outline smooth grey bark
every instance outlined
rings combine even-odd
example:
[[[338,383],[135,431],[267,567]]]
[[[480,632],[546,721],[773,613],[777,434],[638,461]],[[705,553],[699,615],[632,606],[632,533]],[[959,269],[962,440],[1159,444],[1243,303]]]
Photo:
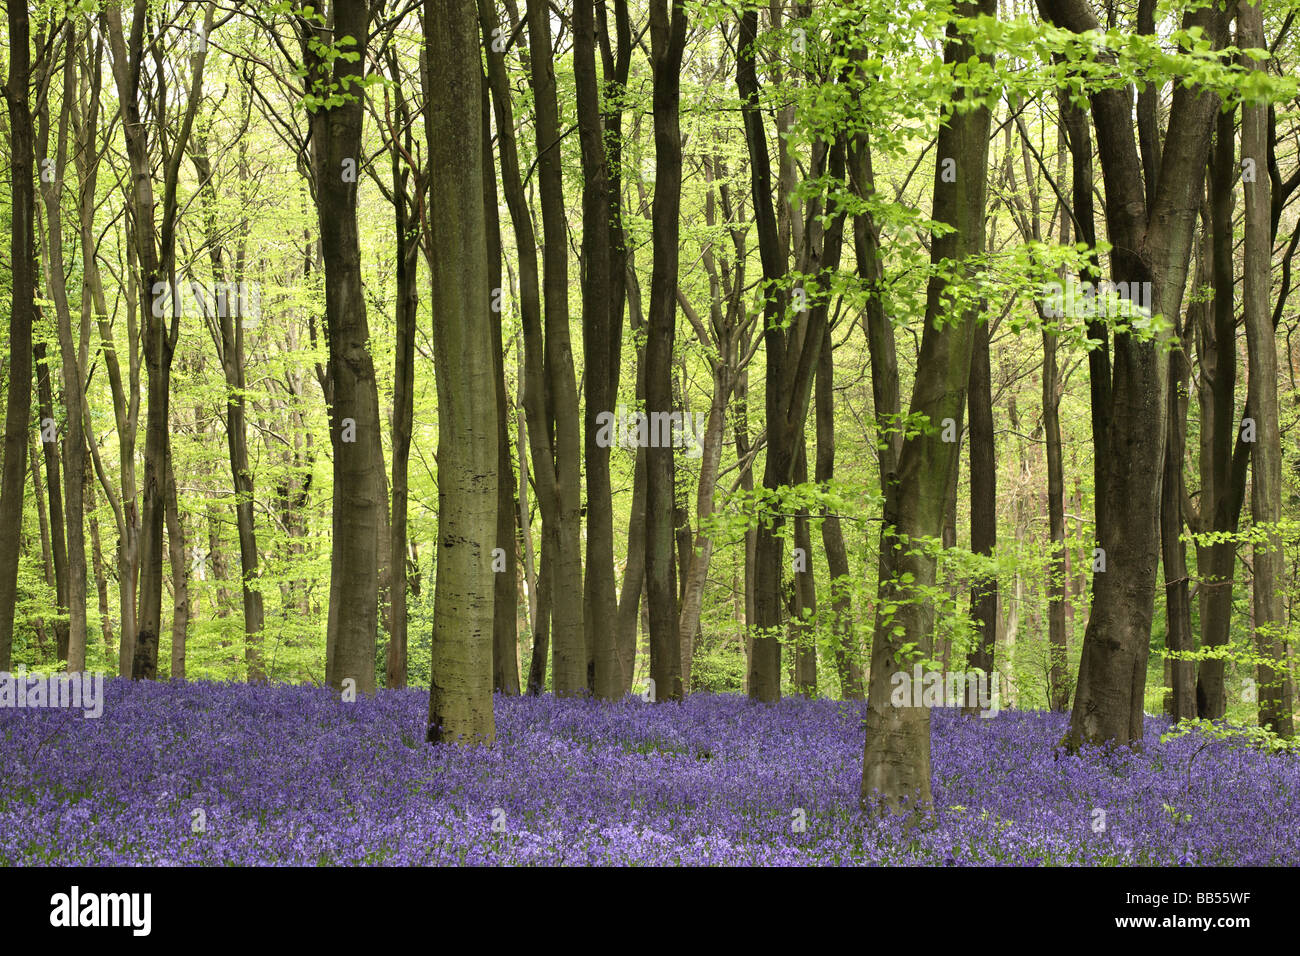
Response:
[[[1251,465],[1251,524],[1263,530],[1264,540],[1253,544],[1253,625],[1257,655],[1259,725],[1289,739],[1294,733],[1293,692],[1286,651],[1286,616],[1283,598],[1286,573],[1285,554],[1277,524],[1282,518],[1282,459],[1277,380],[1279,371],[1275,335],[1270,306],[1272,274],[1271,177],[1261,174],[1267,162],[1267,106],[1242,103],[1241,156],[1253,159],[1258,174],[1244,182],[1243,308],[1249,361],[1248,402],[1257,427]],[[1238,44],[1245,49],[1265,48],[1261,5],[1241,0],[1237,4]],[[1267,65],[1243,55],[1244,65],[1253,70],[1266,71]]]
[[[337,690],[352,680],[357,691],[370,695],[375,689],[375,652],[379,618],[381,543],[387,509],[377,390],[361,276],[360,240],[357,222],[357,185],[365,158],[362,143],[364,115],[360,82],[364,76],[372,6],[366,0],[333,3],[325,19],[306,3],[294,9],[303,67],[309,90],[348,90],[341,100],[311,112],[311,170],[324,271],[327,398],[330,410],[334,489],[332,520],[330,599],[327,628],[326,683]],[[347,52],[360,54],[355,60],[327,55],[344,38],[351,38]]]
[[[1143,734],[1145,684],[1160,546],[1160,497],[1164,466],[1169,369],[1163,340],[1145,339],[1120,330],[1115,334],[1107,416],[1096,451],[1098,545],[1105,553],[1106,571],[1094,576],[1091,612],[1085,636],[1067,744],[1137,741]],[[1129,290],[1150,288],[1151,312],[1171,316],[1180,313],[1211,131],[1220,100],[1208,91],[1178,85],[1173,92],[1168,131],[1161,154],[1160,177],[1148,203],[1134,126],[1131,93],[1125,89],[1103,89],[1090,94],[1104,183],[1113,280]],[[1039,0],[1040,13],[1055,25],[1083,35],[1101,26],[1085,0]],[[1200,8],[1185,15],[1184,26],[1202,28],[1215,46],[1223,46],[1227,16],[1221,11]]]
[[[946,419],[961,421],[969,378],[976,323],[982,320],[971,307],[961,308],[957,315],[949,314],[954,305],[944,273],[935,272],[928,282],[925,319],[910,412],[929,421],[931,430],[904,439],[896,470],[886,487],[878,610],[872,652],[860,799],[865,807],[882,806],[897,812],[915,813],[931,806],[929,710],[906,699],[901,705],[894,700],[894,675],[911,667],[901,649],[907,643],[928,654],[933,626],[933,605],[916,599],[915,590],[935,583],[935,558],[916,539],[935,539],[942,533],[950,474],[958,467],[957,443],[943,441],[939,426]],[[953,232],[931,238],[932,262],[971,272],[970,258],[983,253],[986,180],[990,115],[986,106],[947,113],[940,128],[936,156],[955,159],[955,177],[944,178],[942,162],[935,165],[932,219],[954,226]],[[950,24],[943,57],[949,68],[976,55],[970,41]],[[956,10],[966,16],[995,14],[995,0],[960,3]],[[886,606],[898,601],[898,611],[890,613]]]
[[[484,185],[481,72],[474,0],[425,0],[424,19],[428,101],[440,107],[425,111],[430,169],[437,171],[429,183],[429,216],[438,226],[433,235],[431,302],[439,415],[439,489],[438,544],[428,740],[491,744],[495,734],[492,681],[495,575],[491,567],[498,523],[498,423]]]
[[[498,208],[495,169],[492,162],[491,109],[487,77],[481,77],[482,157],[483,202],[485,214],[485,236],[489,286],[492,297],[490,324],[494,387],[497,421],[497,512],[494,545],[504,553],[504,570],[494,568],[493,690],[512,696],[520,694],[518,648],[518,549],[516,545],[516,519],[513,462],[509,435],[510,429],[505,376],[505,360],[503,330],[504,311],[500,304],[504,297],[503,278],[503,257]]]

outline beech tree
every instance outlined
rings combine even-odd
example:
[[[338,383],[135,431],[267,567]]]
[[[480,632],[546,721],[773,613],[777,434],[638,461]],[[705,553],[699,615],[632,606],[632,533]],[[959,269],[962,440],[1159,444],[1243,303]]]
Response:
[[[433,229],[431,306],[433,313],[439,417],[439,502],[436,610],[428,739],[491,743],[495,733],[492,706],[492,649],[495,590],[492,556],[497,532],[498,428],[483,185],[481,84],[476,10],[472,0],[425,0],[424,23],[428,77],[426,99],[447,104],[447,108],[425,112],[430,164],[440,172],[431,179],[429,211]]]
[[[986,0],[909,9],[839,0],[721,4],[699,0],[394,0],[374,3],[146,4],[7,9],[0,153],[15,178],[4,205],[14,251],[0,274],[11,307],[0,372],[6,416],[1,492],[0,661],[16,668],[112,670],[125,677],[315,683],[340,691],[429,687],[424,734],[437,741],[490,742],[497,694],[592,696],[601,715],[697,693],[745,693],[757,709],[789,695],[845,698],[865,719],[862,801],[912,809],[927,803],[929,720],[934,707],[1072,710],[1067,745],[1136,743],[1150,711],[1241,724],[1272,747],[1294,732],[1295,498],[1293,292],[1300,241],[1294,17],[1270,3],[1089,5],[1087,0],[1044,0],[1000,19]],[[897,695],[918,677],[987,681],[1002,703]],[[1057,311],[1051,290],[1084,300]]]
[[[1093,368],[1092,395],[1097,446],[1097,528],[1106,571],[1094,577],[1091,609],[1073,708],[1069,742],[1134,741],[1143,736],[1143,695],[1160,545],[1159,522],[1168,390],[1168,360],[1159,341],[1123,330],[1101,349],[1112,349],[1109,368]],[[1168,317],[1181,311],[1199,197],[1218,96],[1180,84],[1175,89],[1163,151],[1147,127],[1140,152],[1128,89],[1102,89],[1089,94],[1106,196],[1106,219],[1112,250],[1110,272],[1116,285],[1136,296],[1150,288],[1151,311]],[[1046,20],[1079,34],[1101,26],[1083,0],[1040,0],[1040,11]],[[1184,27],[1199,27],[1219,47],[1225,42],[1225,12],[1203,7],[1185,15]],[[1159,167],[1159,181],[1146,186]],[[1163,157],[1157,168],[1153,152]]]
[[[358,170],[365,159],[362,153],[364,75],[371,17],[370,3],[333,3],[326,14],[306,3],[295,8],[294,14],[306,84],[310,129],[311,169],[325,275],[325,336],[329,353],[328,384],[335,493],[333,516],[329,625],[327,636],[326,682],[337,689],[350,679],[363,694],[375,689],[375,650],[378,621],[379,581],[378,571],[384,501],[379,410],[366,307],[361,285],[357,205]]]
[[[895,674],[908,668],[907,647],[928,649],[933,623],[933,607],[912,597],[911,591],[934,583],[935,558],[925,542],[941,534],[947,488],[958,462],[956,442],[943,440],[940,427],[960,419],[970,376],[978,313],[950,290],[944,267],[971,276],[983,247],[990,112],[983,104],[958,111],[955,103],[972,95],[960,85],[954,92],[954,105],[939,128],[931,218],[952,230],[936,231],[931,240],[931,261],[934,269],[927,284],[925,318],[910,411],[929,425],[914,436],[906,436],[885,492],[879,602],[871,659],[861,797],[865,805],[880,799],[893,809],[913,811],[931,804],[929,710],[910,701],[900,706],[894,702]],[[964,63],[977,55],[971,41],[955,23],[948,27],[944,64]],[[959,4],[955,9],[964,16],[995,16],[994,0]]]

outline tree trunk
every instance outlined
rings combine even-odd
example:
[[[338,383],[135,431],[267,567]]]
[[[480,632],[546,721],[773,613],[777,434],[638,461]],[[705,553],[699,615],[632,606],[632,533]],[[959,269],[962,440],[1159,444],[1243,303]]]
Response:
[[[972,553],[992,557],[997,549],[997,472],[990,361],[990,334],[987,322],[980,322],[975,330],[969,381],[970,536]],[[998,603],[997,574],[977,575],[972,582],[970,597],[971,616],[977,624],[977,644],[968,657],[968,667],[986,673],[991,681],[996,681],[995,655]],[[1060,687],[1063,675],[1053,669],[1053,687]],[[1044,383],[1048,378],[1045,358]],[[1057,487],[1057,501],[1061,496],[1061,489]],[[1059,458],[1059,423],[1057,452]],[[1052,491],[1049,474],[1049,497]]]
[[[94,483],[87,470],[85,492],[85,501],[92,546],[91,550],[93,571],[96,585],[101,628],[106,654],[111,658],[114,649],[113,626],[110,614],[107,579],[105,574],[98,520],[96,514]]]
[[[347,95],[311,114],[312,164],[324,272],[325,312],[334,490],[332,524],[331,575],[327,636],[326,683],[337,690],[350,680],[358,691],[370,695],[375,689],[375,648],[379,623],[381,531],[387,509],[377,390],[361,276],[360,240],[357,222],[357,179],[365,159],[362,141],[364,111],[360,93]],[[308,84],[351,90],[364,76],[371,9],[366,1],[333,4],[331,31],[310,14],[299,16],[300,42]],[[347,50],[358,59],[327,56],[325,50],[341,36],[356,40]]]
[[[441,106],[425,112],[430,168],[437,171],[430,184],[430,216],[439,225],[433,236],[431,309],[433,314],[439,421],[439,485],[438,544],[428,740],[491,744],[495,736],[492,689],[495,580],[491,559],[498,528],[499,435],[485,205],[482,94],[474,0],[426,0],[424,23],[428,75],[427,100]]]
[[[1094,431],[1100,479],[1097,483],[1098,539],[1106,570],[1094,576],[1092,610],[1085,635],[1068,744],[1138,741],[1143,735],[1143,707],[1155,586],[1159,559],[1160,492],[1164,466],[1168,372],[1163,340],[1143,339],[1121,332],[1116,334],[1105,426]],[[1124,299],[1146,301],[1151,312],[1173,317],[1180,312],[1211,129],[1219,97],[1181,85],[1174,90],[1158,188],[1152,183],[1152,202],[1148,205],[1133,123],[1133,104],[1128,89],[1103,89],[1090,95],[1105,186],[1112,272]],[[1083,0],[1040,0],[1040,11],[1055,25],[1083,34],[1100,25]],[[1205,30],[1216,47],[1222,45],[1227,23],[1221,11],[1198,10],[1188,14],[1185,23]]]
[[[633,488],[629,518],[626,562],[620,591],[617,644],[622,680],[622,692],[626,695],[633,687],[638,642],[637,638],[645,583],[647,470],[646,449],[638,446],[635,450]],[[645,325],[641,310],[641,295],[630,250],[627,256],[627,282],[630,325],[639,334]],[[638,334],[635,399],[638,407],[644,407],[645,386],[644,336]]]
[[[763,484],[774,492],[791,484],[803,434],[828,313],[827,277],[839,266],[844,214],[838,211],[823,228],[820,201],[810,203],[806,222],[791,222],[783,233],[782,218],[772,206],[772,178],[756,68],[757,9],[740,13],[736,72],[751,173],[751,197],[758,238],[764,290],[763,331],[766,362],[766,415],[767,443]],[[779,514],[763,514],[757,530],[755,562],[755,622],[748,690],[751,699],[774,702],[781,696],[780,633],[782,615],[783,543],[779,533],[784,522]],[[830,147],[821,141],[814,145],[809,180],[826,175],[843,179],[846,145],[838,136]],[[797,304],[786,275],[790,234],[799,250],[799,273],[812,278],[801,282],[802,305]],[[791,184],[782,180],[778,205],[787,207]],[[793,161],[786,157],[782,175],[792,175]]]
[[[1266,539],[1253,545],[1253,623],[1258,663],[1259,725],[1289,739],[1293,734],[1293,697],[1286,650],[1286,619],[1282,593],[1286,585],[1286,560],[1277,523],[1282,520],[1281,440],[1277,388],[1278,368],[1275,331],[1270,310],[1272,268],[1271,181],[1262,171],[1268,162],[1267,131],[1268,106],[1242,103],[1241,156],[1253,159],[1257,174],[1244,182],[1245,208],[1243,268],[1243,304],[1249,360],[1248,403],[1256,423],[1256,440],[1252,450],[1251,483],[1252,524]],[[1261,6],[1248,0],[1238,0],[1238,45],[1245,49],[1265,48]],[[1267,66],[1243,55],[1244,65],[1263,74]]]
[[[656,701],[679,700],[683,695],[674,537],[674,449],[654,424],[657,419],[667,423],[673,411],[672,367],[675,335],[679,245],[678,241],[682,172],[682,148],[679,116],[680,74],[688,20],[682,0],[650,0],[650,30],[654,80],[653,105],[656,176],[652,219],[653,259],[646,352],[646,412],[651,421],[647,463],[646,543],[647,601],[651,622],[650,667]]]
[[[54,626],[57,660],[67,661],[69,640],[68,601],[68,566],[60,458],[56,437],[51,437],[51,429],[57,429],[53,408],[53,396],[45,344],[37,341],[33,347],[36,365],[38,411],[40,415],[39,433],[46,476],[46,490],[48,495],[52,550],[58,618]]]
[[[713,511],[713,498],[716,488],[725,434],[725,406],[731,388],[729,368],[720,363],[714,371],[713,392],[701,449],[700,470],[696,498],[697,530],[684,577],[678,638],[682,653],[682,678],[684,688],[689,688],[692,656],[687,649],[693,649],[695,635],[700,625],[704,591],[713,551],[713,539],[705,530],[705,522]]]
[[[10,3],[7,10],[10,57],[4,92],[9,112],[11,146],[12,202],[10,267],[12,271],[7,403],[5,423],[3,471],[0,481],[0,538],[10,544],[0,549],[0,671],[11,671],[19,550],[15,545],[22,531],[32,371],[32,328],[35,316],[34,165],[34,138],[29,95],[31,76],[28,4]]]
[[[826,552],[831,591],[836,670],[843,699],[860,701],[865,699],[862,670],[856,638],[851,595],[850,568],[839,515],[824,512],[821,526],[823,546]],[[823,338],[815,384],[816,444],[815,481],[820,485],[833,481],[835,456],[834,425],[834,377],[833,344],[830,334]]]
[[[610,442],[602,442],[597,416],[614,411],[621,355],[613,326],[614,312],[610,220],[609,175],[601,126],[602,118],[596,62],[593,0],[573,0],[574,70],[577,98],[578,130],[583,171],[582,290],[585,396],[584,423],[587,518],[584,618],[588,673],[587,688],[598,697],[612,700],[620,695],[621,676],[618,668],[615,629],[617,610],[613,558],[613,510],[609,468]]]
[[[83,398],[82,375],[67,293],[62,220],[62,193],[67,154],[69,112],[76,93],[76,71],[75,28],[70,20],[64,30],[64,58],[62,102],[57,125],[53,181],[42,180],[41,190],[46,212],[46,241],[47,289],[54,303],[57,335],[60,349],[64,411],[60,437],[63,463],[67,546],[66,606],[68,615],[66,646],[61,645],[60,659],[66,659],[69,672],[80,672],[85,669],[87,625],[87,564],[84,533],[85,440],[83,430]],[[38,121],[37,152],[49,157],[49,105],[47,97]]]
[[[244,339],[245,323],[245,244],[250,226],[247,217],[242,218],[233,268],[228,264],[216,215],[216,195],[205,137],[197,137],[191,160],[208,201],[203,222],[215,282],[221,283],[216,315],[211,323],[226,387],[225,411],[228,459],[235,498],[235,515],[239,545],[245,644],[245,660],[249,682],[263,682],[266,676],[261,656],[261,635],[264,625],[264,603],[258,580],[259,557],[254,518],[255,488],[248,455]],[[239,180],[242,186],[248,179],[247,149],[242,139],[239,148]]]
[[[930,651],[934,607],[914,593],[934,584],[935,558],[922,547],[905,543],[941,535],[950,474],[958,467],[957,443],[943,441],[940,428],[945,419],[960,421],[969,379],[977,315],[972,309],[946,321],[948,287],[942,271],[932,275],[927,287],[926,312],[910,414],[925,417],[931,429],[906,439],[886,494],[878,612],[872,652],[861,799],[867,807],[878,800],[893,810],[916,811],[931,805],[929,711],[909,700],[898,706],[893,699],[894,675],[911,667],[902,648],[909,643],[924,655]],[[946,182],[942,162],[935,165],[932,219],[954,226],[954,232],[932,237],[932,263],[962,263],[984,251],[984,220],[990,115],[986,106],[957,113],[955,105],[939,129],[937,157],[955,159],[956,176]],[[950,67],[977,54],[953,24],[945,44],[945,62]],[[995,15],[995,0],[981,0],[957,7],[963,15]],[[892,614],[886,605],[900,602]]]
[[[1170,364],[1166,446],[1161,502],[1161,531],[1166,603],[1166,651],[1171,691],[1170,712],[1175,721],[1196,717],[1194,661],[1177,656],[1194,651],[1194,639],[1191,621],[1190,590],[1184,543],[1181,539],[1183,528],[1183,462],[1185,447],[1187,406],[1186,397],[1190,371],[1186,351],[1190,344],[1190,336],[1183,335],[1180,317],[1175,323],[1175,332],[1180,340],[1179,346],[1170,352]]]
[[[794,520],[794,542],[797,554],[801,559],[793,574],[793,597],[790,630],[795,650],[795,671],[793,681],[796,692],[807,699],[817,695],[817,650],[811,620],[817,609],[814,570],[808,512],[806,508],[799,508]],[[795,485],[805,485],[808,480],[806,435],[801,441],[794,477]]]
[[[486,79],[480,76],[483,168],[482,172],[486,251],[492,303],[489,314],[497,427],[497,505],[495,547],[503,551],[504,571],[494,567],[493,690],[512,696],[520,694],[518,650],[518,557],[515,532],[516,524],[513,463],[509,438],[509,412],[507,402],[503,329],[503,266],[495,171],[492,161],[490,96]]]
[[[49,524],[38,458],[38,454],[34,436],[29,457],[30,472],[37,512],[41,543],[44,574],[47,587],[56,592],[59,585],[55,572]],[[40,644],[44,655],[45,631],[46,618],[42,616],[35,621],[39,632]]]
[[[163,532],[165,515],[165,472],[169,443],[170,368],[179,326],[174,270],[175,232],[179,210],[178,193],[179,169],[200,103],[207,44],[197,45],[190,55],[190,84],[176,134],[167,140],[172,149],[163,156],[164,170],[160,225],[155,219],[154,170],[147,130],[157,127],[159,117],[147,125],[140,97],[145,56],[153,56],[152,43],[146,43],[148,0],[134,0],[129,36],[124,35],[119,7],[109,5],[101,15],[105,24],[122,115],[122,128],[131,175],[130,203],[135,263],[139,276],[137,292],[143,322],[142,339],[147,381],[147,416],[142,516],[139,540],[139,601],[131,643],[122,637],[122,659],[129,662],[132,679],[155,678],[161,621]],[[213,9],[209,5],[204,14],[205,36],[212,29]]]
[[[527,694],[534,696],[540,695],[545,689],[546,672],[550,641],[551,605],[551,550],[546,548],[542,553],[537,584],[538,606],[527,685]]]
[[[191,614],[191,605],[188,580],[190,567],[188,562],[186,541],[178,505],[176,484],[172,462],[169,451],[166,479],[166,511],[167,541],[172,582],[173,600],[173,612],[171,642],[170,677],[174,680],[184,680],[186,676],[186,656],[188,627]]]

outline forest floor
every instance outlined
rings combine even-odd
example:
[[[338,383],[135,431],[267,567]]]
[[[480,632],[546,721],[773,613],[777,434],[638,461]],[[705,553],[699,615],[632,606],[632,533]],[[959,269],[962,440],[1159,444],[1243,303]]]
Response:
[[[315,687],[108,681],[98,720],[70,710],[0,709],[0,864],[758,864],[1300,864],[1300,754],[1267,754],[1232,740],[1211,740],[1194,733],[1161,741],[1168,720],[1149,717],[1143,748],[1068,756],[1056,751],[1068,715],[1008,710],[984,719],[936,709],[931,740],[936,814],[910,834],[893,820],[865,817],[857,808],[863,748],[862,704],[789,698],[776,705],[756,705],[738,696],[697,695],[681,705],[498,697],[496,705],[497,742],[486,749],[424,744],[427,690],[385,691],[349,704]]]

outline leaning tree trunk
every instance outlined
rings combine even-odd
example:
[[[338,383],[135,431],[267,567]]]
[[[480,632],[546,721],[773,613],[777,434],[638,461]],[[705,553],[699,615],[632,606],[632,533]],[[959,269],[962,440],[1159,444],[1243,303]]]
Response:
[[[581,528],[580,419],[569,324],[568,226],[564,211],[563,182],[559,148],[560,131],[549,7],[543,0],[527,0],[530,69],[533,87],[543,236],[544,340],[539,363],[545,370],[538,385],[547,398],[546,425],[528,423],[533,441],[553,430],[554,440],[550,457],[535,460],[535,470],[552,469],[553,480],[547,482],[551,507],[543,512],[544,545],[552,551],[552,681],[555,694],[565,696],[583,694],[588,686],[583,603],[571,597],[583,593]]]
[[[700,624],[705,586],[714,546],[712,536],[706,531],[705,523],[713,511],[713,498],[717,483],[725,434],[725,404],[731,389],[731,370],[720,362],[713,374],[713,392],[702,446],[696,500],[697,530],[685,572],[678,635],[682,656],[682,678],[684,687],[689,689],[694,638]]]
[[[940,426],[945,419],[960,421],[968,384],[976,323],[982,319],[970,308],[949,317],[950,290],[942,273],[935,273],[928,283],[925,319],[910,414],[928,419],[931,429],[906,439],[885,496],[879,603],[871,662],[861,798],[865,806],[880,801],[893,810],[912,811],[927,808],[932,802],[930,772],[930,713],[910,700],[895,704],[893,675],[911,668],[903,648],[909,644],[926,654],[930,648],[934,607],[916,593],[934,584],[936,561],[926,548],[908,542],[936,538],[942,532],[948,485],[958,464],[957,442],[943,441]],[[932,239],[932,261],[969,269],[965,261],[982,253],[990,115],[986,106],[948,114],[940,128],[937,156],[955,159],[956,176],[947,182],[941,163],[936,163],[932,219],[954,226],[953,231]],[[951,25],[945,45],[945,62],[950,67],[975,55],[972,45]],[[957,9],[966,15],[995,15],[995,0],[960,3]]]
[[[122,114],[122,128],[131,175],[130,201],[136,260],[139,274],[137,291],[143,324],[142,341],[147,378],[146,395],[147,416],[141,529],[139,541],[139,584],[135,631],[129,642],[124,632],[120,651],[133,679],[155,678],[161,625],[163,538],[165,518],[165,471],[169,442],[170,368],[180,321],[174,311],[177,300],[173,271],[176,220],[179,207],[177,193],[179,167],[198,106],[207,46],[201,44],[191,55],[191,81],[186,108],[170,154],[165,156],[161,228],[155,219],[154,166],[140,92],[145,56],[153,54],[146,40],[147,0],[134,0],[129,36],[124,34],[120,8],[109,4],[103,14]],[[209,7],[205,26],[212,27]]]
[[[76,89],[75,29],[70,20],[65,30],[62,106],[59,114],[53,180],[47,183],[42,176],[42,194],[46,211],[47,285],[54,304],[61,363],[64,416],[61,439],[67,544],[67,642],[60,656],[66,659],[69,672],[79,672],[85,669],[87,629],[87,562],[84,533],[84,484],[86,457],[84,433],[82,372],[73,331],[67,288],[62,220],[63,177],[66,170],[69,114]],[[41,112],[38,151],[48,156],[48,101]]]
[[[494,546],[503,552],[503,570],[494,564],[493,689],[513,697],[520,694],[518,651],[518,554],[515,531],[516,525],[513,464],[509,436],[509,415],[507,403],[503,330],[503,265],[495,170],[492,163],[491,134],[491,107],[487,81],[483,79],[481,98],[483,168],[482,173],[489,283],[492,294],[490,319],[495,403],[497,420],[497,513]]]
[[[638,627],[641,615],[643,594],[645,584],[647,465],[645,447],[635,449],[632,499],[628,523],[627,556],[620,592],[616,640],[621,674],[621,688],[624,695],[632,689],[635,672]],[[629,321],[638,338],[635,397],[638,407],[643,407],[645,389],[644,336],[639,334],[644,327],[639,286],[635,282],[634,265],[629,251],[627,265],[628,285]]]
[[[850,567],[839,515],[825,511],[822,517],[822,539],[827,558],[832,598],[832,625],[835,638],[835,659],[841,694],[844,699],[862,701],[865,697],[862,669],[856,644],[851,594]],[[815,382],[816,440],[815,479],[820,486],[833,480],[835,455],[834,428],[834,377],[833,344],[830,334],[823,338]]]

